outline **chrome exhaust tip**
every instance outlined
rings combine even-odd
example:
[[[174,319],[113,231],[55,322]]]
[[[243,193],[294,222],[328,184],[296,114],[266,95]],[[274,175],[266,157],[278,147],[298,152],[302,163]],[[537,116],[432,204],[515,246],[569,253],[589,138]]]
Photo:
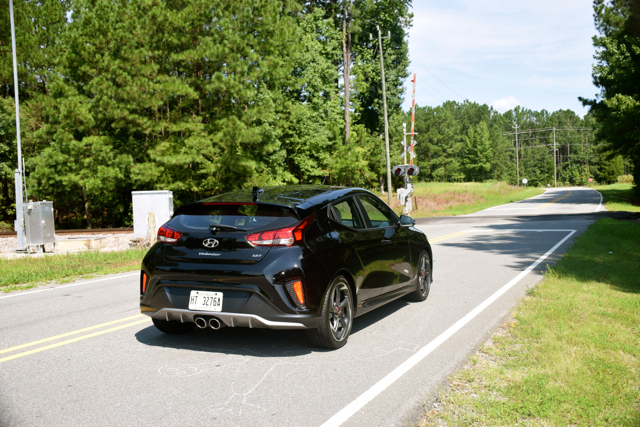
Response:
[[[225,326],[225,324],[218,319],[214,317],[213,317],[209,319],[209,325],[212,329],[217,330],[218,330]]]
[[[194,322],[198,328],[203,329],[207,327],[207,321],[205,318],[201,317],[196,317],[194,320]]]

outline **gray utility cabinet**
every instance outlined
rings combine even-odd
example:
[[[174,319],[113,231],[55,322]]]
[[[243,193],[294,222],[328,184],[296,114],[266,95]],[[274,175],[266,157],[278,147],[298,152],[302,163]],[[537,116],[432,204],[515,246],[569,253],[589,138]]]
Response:
[[[29,202],[23,205],[26,236],[26,246],[34,245],[33,246],[54,243],[56,239],[55,234],[53,201],[42,201],[40,202]]]

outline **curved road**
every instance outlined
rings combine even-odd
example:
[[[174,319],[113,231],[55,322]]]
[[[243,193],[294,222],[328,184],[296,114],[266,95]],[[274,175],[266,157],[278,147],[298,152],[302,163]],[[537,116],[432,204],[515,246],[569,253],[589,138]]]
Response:
[[[599,192],[590,189],[563,188],[545,191],[544,195],[464,216],[418,220],[417,227],[426,232],[434,248],[434,281],[429,299],[421,304],[398,300],[356,319],[348,345],[337,351],[321,351],[308,344],[303,332],[232,328],[196,331],[185,336],[167,336],[157,331],[147,318],[138,315],[138,272],[8,294],[0,296],[0,426],[61,426],[82,425],[105,426],[198,426],[203,425],[246,426],[403,426],[416,420],[446,380],[497,327],[528,288],[541,279],[544,264],[552,265],[603,209]]]

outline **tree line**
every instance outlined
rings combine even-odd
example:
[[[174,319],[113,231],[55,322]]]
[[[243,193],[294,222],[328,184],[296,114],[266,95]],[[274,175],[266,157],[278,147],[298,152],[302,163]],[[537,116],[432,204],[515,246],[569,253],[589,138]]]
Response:
[[[601,89],[596,99],[579,98],[583,104],[590,107],[590,113],[594,119],[595,135],[602,143],[605,151],[609,153],[606,160],[613,161],[615,155],[624,156],[631,165],[631,171],[634,177],[636,195],[640,198],[640,112],[640,0],[593,0],[595,25],[599,35],[593,37],[593,43],[597,50],[595,55],[596,63],[593,67],[593,84]],[[621,164],[619,157],[616,163]]]
[[[57,225],[62,228],[123,226],[131,224],[131,190],[172,189],[176,205],[218,193],[255,185],[312,184],[349,185],[374,188],[384,185],[385,168],[380,67],[376,25],[392,35],[383,42],[393,164],[401,162],[402,122],[408,122],[410,112],[402,111],[404,81],[409,75],[407,32],[412,23],[411,0],[240,0],[234,3],[218,0],[51,0],[39,2],[17,0],[15,6],[22,145],[29,199],[54,201]],[[515,149],[511,126],[515,120],[522,130],[553,126],[589,129],[594,126],[591,117],[582,119],[570,111],[536,112],[518,108],[502,115],[488,106],[469,102],[448,102],[436,107],[416,108],[416,163],[423,168],[419,179],[441,181],[502,179],[515,184]],[[14,218],[13,173],[17,166],[14,94],[8,7],[0,9],[0,220],[10,221]],[[584,131],[557,132],[559,179],[578,184],[607,169],[592,133]],[[548,133],[533,133],[518,151],[522,176],[541,186],[549,181]]]
[[[585,185],[590,179],[603,183],[613,182],[632,167],[622,156],[603,151],[603,144],[594,137],[594,120],[589,114],[582,118],[571,110],[545,111],[534,111],[519,107],[501,114],[488,106],[466,101],[462,103],[448,101],[437,107],[417,107],[415,117],[416,151],[422,179],[445,182],[498,180],[516,184],[518,174],[521,181],[525,177],[530,185],[541,186],[554,185],[554,172],[559,185]],[[519,138],[516,142],[516,124]]]

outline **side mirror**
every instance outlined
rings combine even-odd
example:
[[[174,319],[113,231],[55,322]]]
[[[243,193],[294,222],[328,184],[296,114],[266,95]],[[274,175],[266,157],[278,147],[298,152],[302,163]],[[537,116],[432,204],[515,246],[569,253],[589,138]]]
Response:
[[[414,219],[410,217],[405,215],[401,215],[400,218],[400,224],[403,226],[413,226],[415,225],[415,221]]]

